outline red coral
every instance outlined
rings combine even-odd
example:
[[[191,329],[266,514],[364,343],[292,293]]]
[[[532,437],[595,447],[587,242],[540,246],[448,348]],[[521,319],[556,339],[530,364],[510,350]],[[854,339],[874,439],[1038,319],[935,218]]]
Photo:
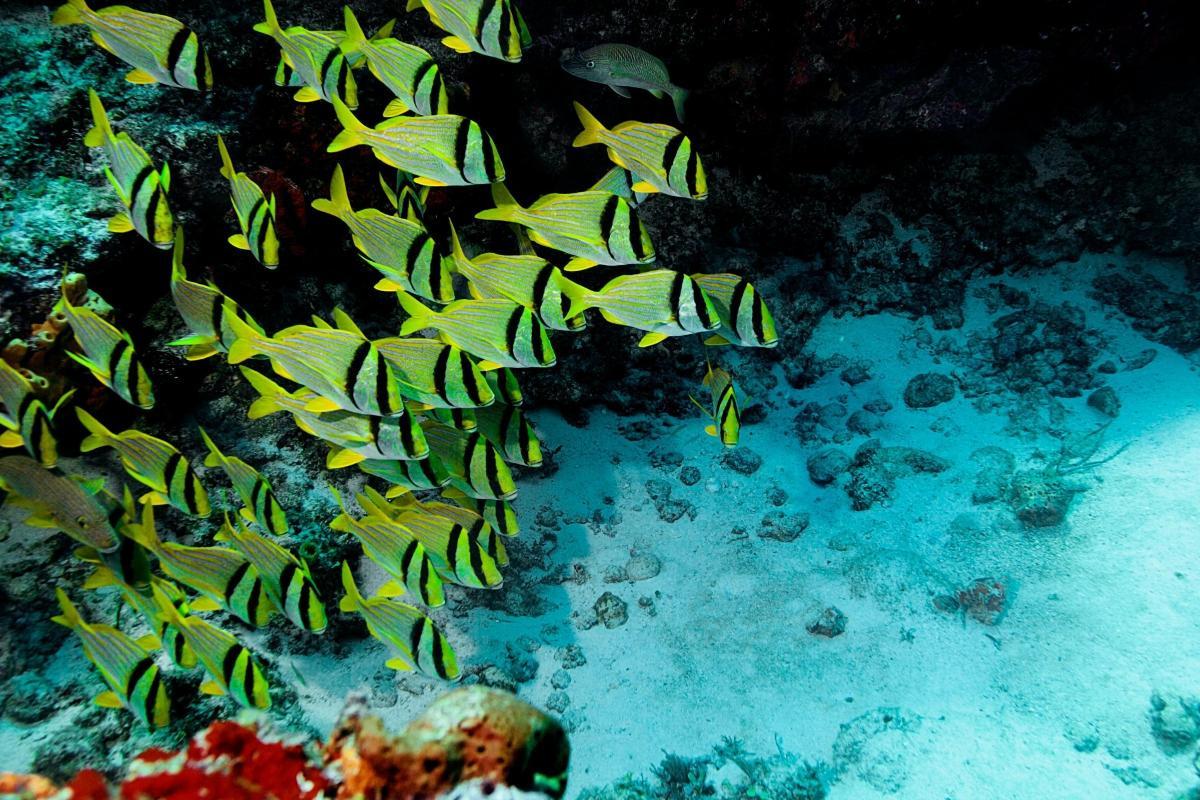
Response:
[[[110,794],[107,783],[103,775],[96,770],[84,769],[75,776],[65,788],[70,792],[69,797],[73,800],[109,800]]]

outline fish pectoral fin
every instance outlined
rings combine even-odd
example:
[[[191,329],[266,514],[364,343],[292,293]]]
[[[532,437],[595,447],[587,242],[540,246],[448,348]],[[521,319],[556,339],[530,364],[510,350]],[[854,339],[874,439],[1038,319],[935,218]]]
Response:
[[[156,635],[149,633],[137,639],[136,644],[148,653],[152,653],[161,648],[161,641]]]
[[[504,365],[494,361],[488,360],[483,360],[476,363],[478,367],[482,372],[491,371],[503,368]]]
[[[94,697],[94,703],[100,707],[117,709],[122,708],[123,704],[119,696],[114,691],[104,691]]]
[[[22,436],[16,431],[8,430],[0,434],[0,447],[5,448],[13,448],[22,446],[24,442]]]
[[[395,117],[406,113],[409,110],[408,105],[398,98],[389,102],[385,108],[383,114],[385,118]]]
[[[205,359],[217,354],[218,350],[211,344],[198,344],[189,346],[184,358],[189,361],[197,361]]]
[[[339,469],[351,466],[365,460],[365,456],[355,451],[347,449],[330,450],[326,460],[326,467],[329,469]]]
[[[214,681],[209,680],[204,682],[200,686],[200,691],[206,694],[214,696],[223,696],[226,692],[221,686]]]
[[[155,506],[168,505],[168,499],[160,493],[155,491],[144,494],[139,500],[140,503],[144,504],[148,503]]]
[[[256,521],[254,514],[249,508],[242,507],[238,513],[247,523],[255,523]]]
[[[338,410],[340,408],[337,403],[330,399],[323,397],[315,397],[306,403],[304,410],[316,413],[321,413]]]
[[[421,0],[408,0],[406,4],[406,12],[410,12],[418,9],[422,7],[422,3]]]
[[[249,250],[250,248],[249,242],[244,234],[236,234],[228,237],[229,244],[241,250]]]
[[[451,35],[447,36],[442,39],[442,44],[458,53],[463,54],[473,52],[472,46],[464,40],[459,37]]]
[[[608,148],[608,155],[613,162],[624,169],[630,169],[625,162],[617,152],[613,148]]]
[[[422,186],[439,187],[443,187],[448,185],[446,182],[422,176],[418,176],[414,178],[414,182]]]
[[[199,596],[187,603],[192,611],[208,612],[222,610],[220,605],[217,602],[206,596]]]
[[[396,657],[390,659],[386,662],[386,666],[397,671],[412,672],[414,667],[402,658]]]
[[[159,82],[155,77],[146,71],[141,69],[135,69],[126,74],[125,78],[128,82],[141,85],[150,84],[154,84]]]
[[[661,342],[668,338],[666,334],[658,332],[651,332],[653,333],[648,333],[639,341],[638,346],[642,348],[648,347]]]
[[[319,93],[310,87],[304,86],[295,93],[294,98],[297,102],[305,103],[317,101],[322,99]]]
[[[115,233],[126,233],[134,230],[134,225],[128,213],[124,212],[119,212],[110,219],[107,225],[109,231]]]
[[[631,98],[632,96],[628,89],[626,87],[615,85],[609,85],[613,92],[624,98]]]
[[[389,279],[385,278],[378,281],[373,288],[380,291],[393,292],[403,291],[404,287]]]
[[[649,182],[643,180],[639,180],[632,185],[632,191],[639,193],[650,194],[659,192],[659,189]]]
[[[597,265],[597,262],[580,257],[573,257],[562,269],[566,272],[574,272],[586,270]]]
[[[715,425],[711,424],[705,427],[705,432],[709,435],[714,437],[718,437],[718,432]]]

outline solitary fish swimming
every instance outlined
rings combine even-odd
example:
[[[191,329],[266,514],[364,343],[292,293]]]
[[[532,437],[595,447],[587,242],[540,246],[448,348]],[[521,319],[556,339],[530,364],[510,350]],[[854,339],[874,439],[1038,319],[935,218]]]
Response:
[[[661,60],[647,52],[631,45],[611,43],[599,45],[579,52],[568,50],[563,52],[560,62],[563,69],[574,76],[609,86],[618,95],[629,98],[628,88],[644,89],[659,98],[669,95],[673,102],[677,119],[684,122],[684,102],[690,92],[673,84],[665,65]]]

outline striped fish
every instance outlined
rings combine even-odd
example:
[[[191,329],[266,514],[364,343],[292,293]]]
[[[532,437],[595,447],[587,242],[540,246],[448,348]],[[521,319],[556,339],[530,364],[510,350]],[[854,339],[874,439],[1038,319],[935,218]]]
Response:
[[[168,576],[204,595],[190,603],[191,609],[197,611],[225,610],[252,626],[261,627],[266,624],[275,608],[266,592],[261,575],[247,558],[235,550],[219,547],[194,547],[160,540],[156,530],[152,505],[147,504],[143,507],[141,524],[127,526],[128,535],[158,558],[161,567]]]
[[[721,322],[718,332],[704,341],[709,345],[734,344],[742,346],[771,348],[776,346],[778,339],[774,319],[761,296],[747,280],[735,274],[722,273],[718,274],[694,274],[692,278],[712,300]]]
[[[381,478],[394,486],[387,496],[406,490],[417,491],[428,489],[435,489],[446,485],[451,479],[450,475],[432,453],[427,459],[416,461],[386,461],[369,459],[358,463],[358,468],[366,474]]]
[[[276,231],[275,216],[276,200],[273,194],[268,202],[260,186],[250,179],[247,173],[236,171],[222,137],[218,133],[217,142],[222,162],[221,175],[229,181],[231,190],[231,201],[241,232],[228,237],[230,244],[239,249],[246,250],[267,269],[276,269],[279,264],[279,242]]]
[[[248,521],[256,522],[262,529],[273,535],[281,536],[290,530],[285,514],[266,478],[253,467],[237,457],[224,454],[202,428],[198,430],[209,452],[205,460],[205,466],[214,467],[219,466],[225,471],[244,506],[240,513]]]
[[[472,295],[478,299],[508,299],[534,311],[546,327],[555,330],[580,330],[586,323],[580,309],[572,309],[569,295],[563,292],[570,282],[558,267],[535,255],[504,255],[486,253],[470,258],[463,250],[455,229],[451,222],[452,260],[456,272],[468,279]]]
[[[34,387],[24,375],[0,358],[0,405],[4,406],[0,413],[0,447],[23,447],[42,467],[53,468],[58,460],[57,442],[52,423],[55,413],[72,393],[68,392],[60,399],[53,412],[48,410],[44,404],[35,394]]]
[[[506,461],[530,467],[539,467],[543,460],[540,442],[534,429],[519,407],[502,404],[498,404],[484,409],[478,409],[475,413],[479,431],[491,442],[499,448]]]
[[[574,256],[564,267],[564,271],[580,271],[599,264],[610,265],[646,264],[655,260],[656,255],[648,233],[631,204],[622,197],[603,191],[589,191],[566,194],[550,194],[542,196],[528,208],[521,207],[501,183],[492,186],[492,195],[497,207],[476,213],[477,219],[505,221],[527,227],[529,237],[536,243]]]
[[[631,187],[632,191],[648,193],[660,192],[669,195],[703,201],[707,196],[707,183],[702,163],[689,138],[679,130],[669,125],[631,121],[623,123],[610,130],[606,128],[577,101],[574,107],[584,129],[573,141],[574,147],[602,144],[607,147],[609,157],[615,164],[632,172],[638,179]]]
[[[421,423],[433,454],[451,475],[450,484],[472,497],[484,499],[508,500],[516,496],[516,485],[510,470],[499,450],[477,431],[469,434],[429,419]]]
[[[449,486],[440,493],[442,497],[457,505],[473,510],[481,516],[498,532],[502,535],[510,537],[515,536],[520,532],[519,520],[515,510],[510,502],[502,500],[480,499],[470,497],[459,490]]]
[[[113,5],[93,12],[83,0],[69,0],[53,14],[52,25],[83,24],[91,29],[93,41],[134,68],[126,77],[129,82],[137,84],[157,83],[179,88],[206,91],[212,89],[213,81],[211,63],[196,34],[175,18],[144,12],[122,5]]]
[[[138,524],[140,520],[140,510],[128,486],[122,485],[123,495],[120,499],[105,490],[97,491],[96,498],[108,511],[108,520],[118,535],[118,546],[112,553],[102,553],[92,546],[79,547],[73,552],[76,558],[97,565],[97,572],[106,570],[119,578],[122,584],[145,597],[149,597],[152,574],[147,551],[127,534],[129,524]],[[84,588],[92,588],[85,581]]]
[[[458,53],[473,52],[510,62],[520,62],[524,50],[531,46],[532,40],[522,16],[512,0],[408,0],[407,10],[411,11],[423,6],[433,24],[450,34],[442,39],[443,44]]]
[[[31,512],[25,523],[32,526],[59,530],[86,546],[94,548],[101,554],[116,554],[120,548],[120,538],[115,528],[111,509],[106,506],[95,496],[103,482],[84,484],[55,470],[46,469],[36,461],[24,455],[0,456],[0,490],[11,494],[3,500],[9,504],[25,508]]]
[[[501,367],[548,367],[556,364],[556,357],[546,330],[536,315],[529,309],[505,299],[479,300],[459,300],[449,304],[440,312],[434,312],[406,293],[398,291],[396,295],[401,306],[409,316],[400,327],[401,337],[426,328],[434,328],[448,342],[479,358],[478,367],[485,371]]]
[[[120,330],[85,306],[73,306],[64,294],[61,304],[61,309],[69,324],[75,342],[83,352],[81,355],[70,350],[66,351],[68,356],[89,370],[96,379],[112,390],[125,401],[140,408],[149,409],[154,406],[153,390],[147,373],[135,349],[128,333]]]
[[[523,405],[523,394],[514,370],[505,367],[500,369],[486,372],[485,376],[496,397],[502,402],[509,405],[518,406]]]
[[[94,125],[85,135],[84,142],[88,147],[103,147],[110,165],[105,168],[105,174],[125,209],[107,222],[109,231],[119,233],[135,231],[156,247],[169,250],[173,244],[176,224],[167,199],[170,183],[170,169],[165,163],[161,171],[156,171],[146,151],[134,142],[127,133],[115,134],[105,110],[96,92],[89,88],[89,99]]]
[[[346,593],[340,602],[340,609],[346,613],[359,613],[372,636],[399,651],[403,655],[387,660],[387,666],[398,671],[416,670],[424,674],[450,681],[457,680],[461,674],[452,648],[431,620],[414,607],[389,598],[383,594],[367,599],[360,594],[348,564],[343,561],[342,570],[343,587]]]
[[[84,581],[83,588],[92,589],[114,586],[118,588],[124,602],[142,615],[153,631],[161,647],[168,655],[173,664],[184,669],[191,669],[197,665],[197,657],[176,627],[160,619],[157,604],[153,598],[153,587],[164,593],[183,615],[189,613],[186,594],[174,583],[156,576],[151,577],[144,594],[127,583],[110,568],[102,564]]]
[[[426,186],[457,186],[493,183],[505,179],[504,167],[495,144],[489,135],[477,123],[462,116],[447,114],[417,117],[395,117],[370,128],[359,121],[347,106],[334,98],[333,103],[338,120],[344,128],[328,146],[327,152],[338,152],[359,145],[369,146],[380,161],[414,175],[415,183]]]
[[[107,708],[126,708],[149,727],[163,727],[170,722],[170,702],[158,667],[150,654],[156,648],[144,646],[112,626],[87,623],[60,587],[55,589],[62,614],[53,617],[54,621],[71,629],[80,640],[85,655],[96,668],[111,690],[100,693],[93,702]]]
[[[398,217],[425,226],[425,204],[430,188],[416,184],[412,174],[397,169],[394,181],[390,182],[380,173],[379,182],[389,202],[395,210]]]
[[[483,373],[465,352],[458,347],[432,339],[420,337],[390,337],[376,340],[374,344],[400,378],[400,392],[412,400],[431,408],[475,408],[493,404],[495,396]]]
[[[421,225],[374,209],[367,209],[357,212],[351,207],[342,170],[339,164],[332,175],[329,199],[320,198],[313,201],[313,208],[338,218],[350,229],[353,241],[365,261],[384,276],[375,288],[387,291],[401,290],[411,292],[438,303],[448,303],[454,299],[452,280],[434,241]]]
[[[449,106],[447,90],[436,63],[428,52],[421,48],[393,38],[367,38],[349,6],[344,6],[344,17],[346,34],[341,44],[343,51],[361,53],[366,59],[371,73],[396,97],[385,107],[384,117],[393,117],[410,111],[420,116],[446,114]]]
[[[395,523],[410,531],[422,543],[443,580],[470,588],[498,588],[504,581],[497,559],[488,552],[486,545],[471,536],[467,528],[449,518],[418,509],[395,516]],[[491,532],[492,541],[500,541],[495,533]]]
[[[237,337],[229,352],[230,363],[237,364],[255,355],[268,356],[276,373],[313,391],[318,396],[309,402],[308,410],[319,413],[338,409],[376,416],[392,416],[406,413],[398,388],[398,378],[375,346],[360,333],[341,329],[298,325],[287,328],[268,338],[236,318],[230,318],[229,322]]]
[[[266,709],[272,706],[267,682],[250,651],[231,634],[195,616],[185,616],[174,606],[169,597],[156,587],[154,595],[161,618],[178,629],[189,647],[194,651],[210,678],[199,686],[202,692],[217,696],[228,694],[244,707]]]
[[[399,583],[407,591],[420,599],[421,603],[431,608],[445,605],[445,596],[442,580],[422,543],[406,528],[384,513],[367,513],[361,518],[356,518],[349,513],[339,493],[331,487],[332,492],[342,512],[330,525],[333,530],[353,536],[360,542],[366,555]]]
[[[460,534],[455,529],[461,529],[461,533],[473,545],[469,548],[458,547],[460,555],[466,554],[469,560],[473,558],[473,547],[477,547],[499,567],[507,566],[509,562],[506,546],[487,520],[475,511],[460,505],[434,501],[419,501],[412,493],[401,493],[389,502],[371,488],[366,486],[365,492],[372,506],[385,502],[394,519],[405,525],[405,520],[415,520],[414,514],[441,518],[436,521],[426,521],[418,524],[438,524],[447,532],[448,540],[453,543]],[[474,566],[470,569],[477,579],[492,580],[489,570],[482,577]],[[417,523],[408,525],[415,531],[420,530]],[[458,560],[460,567],[464,563],[460,556]]]
[[[214,538],[218,541],[228,542],[254,566],[263,581],[263,585],[270,600],[291,621],[300,628],[318,634],[324,631],[327,625],[326,611],[307,564],[279,545],[263,536],[250,530],[237,518],[231,522],[227,515],[223,525]]]
[[[242,367],[241,372],[261,396],[250,406],[249,419],[256,419],[282,411],[291,412],[295,424],[302,430],[335,446],[326,462],[327,468],[336,469],[352,465],[366,459],[390,460],[395,459],[416,460],[425,458],[429,452],[423,433],[412,414],[387,417],[370,416],[341,411],[334,411],[318,414],[308,410],[308,405],[316,395],[306,389],[291,393],[258,372]]]
[[[345,48],[346,30],[322,30],[309,32],[314,34],[337,42],[342,50],[351,69],[357,69],[362,66],[365,60],[361,50]],[[277,65],[275,76],[275,85],[281,87],[299,87],[304,86],[304,80],[291,65],[286,55],[281,51],[280,59]],[[370,39],[381,39],[390,37],[397,19],[393,18],[376,32]]]
[[[188,346],[187,360],[200,360],[222,352],[227,352],[235,337],[228,323],[228,317],[236,317],[260,333],[265,333],[256,321],[232,299],[225,295],[211,282],[207,285],[189,281],[183,263],[184,246],[182,228],[177,228],[170,287],[175,306],[192,334],[168,344],[175,346]]]
[[[740,433],[740,410],[735,388],[731,375],[725,370],[719,368],[715,369],[710,364],[703,382],[710,390],[712,399],[711,408],[707,408],[692,397],[693,402],[712,419],[713,423],[705,427],[706,433],[717,438],[725,447],[734,447],[738,444]]]
[[[650,346],[672,336],[681,336],[713,330],[720,326],[720,320],[711,300],[694,280],[683,273],[664,269],[617,277],[611,280],[598,292],[587,292],[588,304],[598,310],[611,323],[649,332],[638,342],[641,347]]]
[[[477,422],[473,409],[456,408],[448,409],[435,408],[423,410],[424,415],[429,418],[468,433],[477,429]],[[418,408],[417,412],[422,414],[422,409]]]
[[[159,505],[168,503],[184,513],[196,517],[207,517],[211,510],[208,497],[203,485],[186,459],[175,446],[163,440],[132,429],[115,434],[82,408],[76,408],[77,417],[89,433],[79,446],[83,453],[110,446],[117,452],[127,473],[152,491],[141,500]]]
[[[282,29],[270,0],[263,0],[265,21],[255,25],[254,30],[272,37],[280,47],[285,64],[293,70],[303,84],[293,97],[297,102],[330,101],[337,99],[352,108],[358,106],[357,87],[348,59],[339,47],[339,38],[298,26]],[[289,75],[284,84],[292,82]]]

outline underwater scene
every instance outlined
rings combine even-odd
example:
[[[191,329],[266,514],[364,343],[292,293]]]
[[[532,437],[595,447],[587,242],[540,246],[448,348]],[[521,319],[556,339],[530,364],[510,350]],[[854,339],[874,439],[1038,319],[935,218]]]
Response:
[[[1200,6],[1176,0],[1074,2],[567,0],[134,0],[8,1],[0,18],[0,798],[291,800],[798,800],[839,799],[1200,800],[1200,131]]]

